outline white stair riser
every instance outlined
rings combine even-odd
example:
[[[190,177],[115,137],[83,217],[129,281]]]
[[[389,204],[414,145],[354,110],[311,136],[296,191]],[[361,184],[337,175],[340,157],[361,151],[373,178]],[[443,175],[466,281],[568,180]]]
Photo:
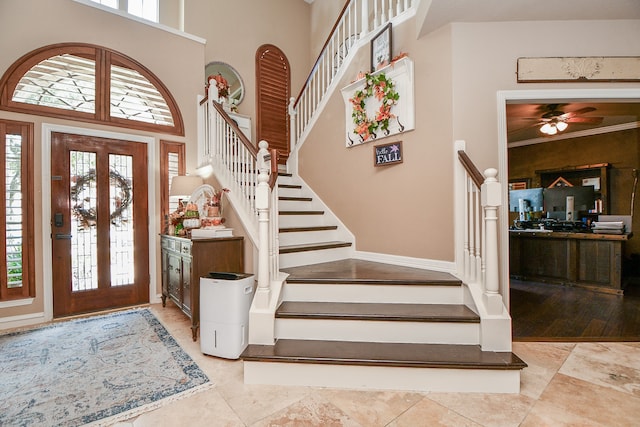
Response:
[[[325,207],[320,203],[313,200],[310,201],[306,200],[278,200],[278,210],[299,211],[320,210],[324,210]]]
[[[279,258],[280,268],[287,268],[296,266],[307,265],[335,261],[353,257],[354,251],[353,247],[344,247],[340,248],[319,250],[298,252],[284,254],[280,254]]]
[[[278,194],[279,196],[290,197],[303,197],[304,195],[303,190],[300,188],[285,188],[279,187],[278,190]]]
[[[338,241],[340,238],[338,230],[317,230],[315,231],[291,232],[279,233],[279,241],[281,246],[305,244],[318,243],[333,241]]]
[[[280,228],[293,227],[310,227],[315,226],[336,225],[328,223],[325,215],[279,215],[278,218]],[[279,235],[282,236],[283,232]]]
[[[286,283],[282,292],[282,301],[299,301],[369,303],[398,303],[421,304],[463,304],[463,290],[461,286],[452,286],[386,285],[328,284]]]
[[[459,369],[362,366],[301,363],[289,363],[244,361],[244,384],[255,384],[326,387],[356,389],[400,390],[426,392],[451,392],[460,393],[467,392],[490,393],[520,393],[520,370]]]
[[[294,339],[367,342],[442,344],[458,344],[479,345],[479,323],[412,322],[322,319],[294,319],[276,318],[275,334],[278,339]]]

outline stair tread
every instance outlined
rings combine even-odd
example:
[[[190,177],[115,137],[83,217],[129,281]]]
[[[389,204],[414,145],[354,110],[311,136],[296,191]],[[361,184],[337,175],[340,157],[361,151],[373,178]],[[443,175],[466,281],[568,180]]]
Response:
[[[324,211],[319,210],[309,211],[293,210],[295,211],[280,210],[278,215],[323,215]]]
[[[314,200],[310,197],[296,197],[284,196],[280,196],[277,198],[281,201],[311,201]]]
[[[301,185],[287,184],[278,184],[279,189],[280,188],[295,189],[301,189],[302,187]]]
[[[353,243],[349,242],[331,241],[329,242],[312,243],[295,245],[280,246],[279,254],[289,253],[309,251],[327,249],[339,248],[344,247],[349,247]]]
[[[284,227],[279,229],[279,232],[283,233],[284,232],[297,232],[316,231],[335,230],[339,227],[335,226],[318,226],[296,227]]]
[[[437,344],[387,343],[311,340],[292,340],[280,339],[273,345],[249,345],[240,357],[245,361],[264,362],[284,362],[375,366],[448,368],[469,369],[478,368],[508,370],[520,370],[528,365],[512,352],[502,352],[482,351],[479,345]]]
[[[333,319],[350,320],[399,321],[430,322],[456,322],[479,323],[480,319],[478,315],[464,305],[452,304],[407,304],[385,303],[357,303],[284,301],[278,308],[276,312],[276,318]]]
[[[426,285],[449,286],[462,286],[461,280],[448,273],[362,260],[354,259],[346,259],[337,261],[280,269],[290,275],[286,278],[288,283],[342,284],[382,284]]]

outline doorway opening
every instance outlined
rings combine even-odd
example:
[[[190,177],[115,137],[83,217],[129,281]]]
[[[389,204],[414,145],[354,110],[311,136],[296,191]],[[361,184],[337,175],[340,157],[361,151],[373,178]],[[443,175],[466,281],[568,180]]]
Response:
[[[594,135],[627,131],[637,134],[640,120],[638,109],[640,102],[640,89],[578,89],[576,90],[504,91],[498,93],[499,143],[499,168],[503,172],[504,200],[508,200],[508,181],[528,182],[530,187],[542,186],[539,178],[537,182],[535,175],[527,181],[516,175],[523,174],[521,170],[512,175],[508,150],[528,146],[548,147],[548,153],[557,157],[562,156],[561,169],[581,165],[586,161],[570,161],[578,158],[574,150],[587,150],[586,145],[563,151],[554,150],[550,144],[559,144],[580,137],[581,142],[600,138]],[[623,286],[630,286],[623,295],[613,295],[576,287],[532,281],[517,281],[510,277],[510,232],[505,232],[500,235],[501,277],[503,284],[511,284],[504,294],[510,297],[509,304],[513,322],[514,340],[566,340],[579,341],[640,339],[640,310],[637,314],[640,298],[633,283],[634,277],[625,276]],[[589,112],[588,116],[607,117],[607,106],[629,111],[618,115],[627,115],[623,123],[590,128],[575,126],[573,136],[568,133],[551,137],[543,137],[538,128],[544,124],[532,113],[549,105],[573,111]],[[631,164],[614,164],[617,183],[624,181],[624,201],[611,202],[609,213],[630,215],[631,182],[640,164],[640,153],[629,152]],[[513,225],[514,212],[509,211],[509,204],[505,202],[500,211],[501,224]],[[627,260],[634,256],[635,249],[640,243],[630,239],[623,264],[627,275],[629,264]],[[509,115],[515,108],[530,111],[521,117],[513,117]],[[528,138],[521,137],[513,138],[514,130],[530,132]],[[531,168],[540,171],[546,168],[542,165],[535,165],[536,160],[529,157]],[[636,197],[636,224],[638,220],[638,203]]]

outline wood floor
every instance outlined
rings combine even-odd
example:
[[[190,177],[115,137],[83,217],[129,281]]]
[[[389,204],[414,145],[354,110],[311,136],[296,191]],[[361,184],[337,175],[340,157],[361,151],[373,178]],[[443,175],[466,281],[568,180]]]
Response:
[[[640,286],[631,284],[627,288],[624,295],[614,295],[580,288],[551,284],[511,280],[511,309],[513,336],[513,341],[640,341]]]
[[[514,341],[640,341],[640,281],[634,282],[627,287],[624,295],[615,295],[579,288],[550,284],[511,280],[511,308],[513,335]],[[434,283],[456,285],[460,282],[449,274],[402,267],[356,260],[345,260],[337,262],[286,269],[283,270],[291,274],[287,281],[294,282],[299,280],[314,283],[334,282],[351,283]]]

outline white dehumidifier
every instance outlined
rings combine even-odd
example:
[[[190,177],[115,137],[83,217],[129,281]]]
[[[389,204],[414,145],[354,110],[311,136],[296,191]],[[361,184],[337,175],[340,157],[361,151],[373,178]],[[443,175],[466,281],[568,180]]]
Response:
[[[249,313],[255,287],[253,275],[238,273],[224,273],[212,272],[206,277],[200,277],[200,330],[201,350],[204,354],[237,360],[248,344]]]

